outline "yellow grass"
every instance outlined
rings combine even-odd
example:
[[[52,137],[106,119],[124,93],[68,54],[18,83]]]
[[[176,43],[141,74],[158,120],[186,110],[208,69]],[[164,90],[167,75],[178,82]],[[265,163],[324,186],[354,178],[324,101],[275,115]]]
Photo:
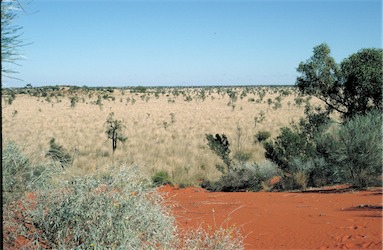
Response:
[[[56,138],[56,142],[73,153],[78,148],[78,153],[69,169],[71,174],[81,175],[88,172],[101,171],[105,166],[121,161],[138,163],[149,176],[159,170],[166,170],[176,183],[196,183],[199,178],[215,179],[219,177],[219,173],[214,166],[222,161],[208,148],[205,133],[225,133],[229,139],[232,154],[238,149],[251,153],[251,160],[258,162],[264,160],[264,150],[261,144],[254,144],[254,135],[260,130],[269,130],[273,136],[278,135],[280,127],[289,125],[292,120],[297,121],[303,114],[304,103],[300,109],[293,104],[298,92],[282,98],[282,108],[275,110],[268,106],[267,98],[275,99],[280,93],[272,93],[276,88],[265,88],[268,92],[261,103],[250,102],[249,98],[259,99],[258,93],[249,94],[242,99],[239,98],[243,88],[234,88],[238,94],[238,99],[235,103],[235,108],[228,106],[229,98],[227,94],[218,94],[217,89],[213,89],[211,94],[206,90],[206,100],[202,101],[197,96],[201,89],[181,89],[189,94],[174,96],[171,89],[166,89],[166,94],[161,94],[156,98],[153,90],[141,99],[142,93],[131,93],[127,90],[123,95],[120,90],[115,90],[111,95],[115,97],[115,101],[102,100],[102,108],[94,104],[97,99],[97,92],[90,99],[88,94],[78,93],[80,101],[71,109],[68,95],[59,98],[61,103],[54,98],[49,103],[42,97],[34,97],[27,95],[17,95],[12,105],[5,105],[3,99],[2,135],[3,143],[12,140],[24,146],[31,152],[39,152],[43,156],[49,148],[49,141],[52,137]],[[116,153],[112,153],[111,142],[107,140],[105,122],[110,112],[115,112],[115,118],[123,121],[125,134],[128,138],[125,144],[118,143]],[[264,111],[266,116],[264,121],[254,127],[254,117],[259,115],[259,111]],[[188,95],[194,99],[189,102],[183,100]],[[239,142],[237,132],[240,127],[241,135]],[[171,113],[173,113],[175,122],[171,123]],[[134,104],[126,98],[137,100]],[[167,122],[167,129],[163,126]],[[13,115],[16,109],[18,114]]]

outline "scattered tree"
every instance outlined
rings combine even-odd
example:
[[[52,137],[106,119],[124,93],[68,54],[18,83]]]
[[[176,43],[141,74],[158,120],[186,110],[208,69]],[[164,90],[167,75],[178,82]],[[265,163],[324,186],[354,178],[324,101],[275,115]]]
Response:
[[[112,146],[113,152],[114,153],[117,147],[117,142],[119,141],[123,143],[127,140],[127,137],[122,132],[124,125],[123,125],[121,120],[114,119],[114,114],[115,113],[111,112],[108,117],[106,123],[107,126],[106,133],[108,137],[112,142]]]

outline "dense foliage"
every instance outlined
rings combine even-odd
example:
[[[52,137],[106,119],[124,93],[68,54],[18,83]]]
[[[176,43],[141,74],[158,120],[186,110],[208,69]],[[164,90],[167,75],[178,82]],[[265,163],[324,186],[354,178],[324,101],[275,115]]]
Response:
[[[325,102],[329,112],[335,110],[339,112],[346,118],[352,117],[357,114],[365,114],[375,108],[382,110],[382,49],[363,49],[345,59],[338,65],[330,54],[330,48],[326,43],[315,47],[313,56],[305,62],[300,63],[296,71],[301,74],[297,79],[297,85],[304,94],[314,95]]]

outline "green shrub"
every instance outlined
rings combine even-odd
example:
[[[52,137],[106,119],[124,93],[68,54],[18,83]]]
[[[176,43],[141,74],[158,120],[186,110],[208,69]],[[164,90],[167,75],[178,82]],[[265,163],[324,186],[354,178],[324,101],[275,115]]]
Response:
[[[315,145],[310,141],[308,141],[306,135],[287,127],[283,127],[281,130],[281,134],[276,138],[274,142],[268,141],[264,142],[265,153],[265,157],[278,165],[282,171],[289,174],[293,174],[294,170],[291,165],[292,160],[296,158],[302,158],[304,161],[310,158],[313,154],[315,149]]]
[[[232,162],[229,156],[229,155],[231,151],[229,147],[230,145],[227,137],[223,133],[222,135],[216,134],[215,137],[211,134],[206,134],[206,140],[207,138],[209,148],[217,155],[222,159],[226,166],[226,170],[230,169],[231,162]],[[223,173],[225,173],[225,169],[223,167],[217,166],[218,170]]]
[[[261,143],[262,142],[267,140],[271,135],[272,134],[268,131],[263,130],[259,131],[255,136],[255,140],[253,141]]]
[[[35,164],[31,158],[23,154],[19,147],[13,142],[7,142],[2,151],[2,171],[3,177],[2,181],[3,199],[4,203],[8,203],[18,199],[27,192],[31,191],[38,187],[47,181],[52,174],[57,172],[60,170],[50,164],[44,163]]]
[[[58,162],[59,162],[62,168],[66,167],[73,163],[73,159],[64,147],[59,145],[55,142],[55,138],[52,138],[49,143],[50,148],[46,155],[46,156],[51,158],[53,161]]]
[[[97,174],[81,177],[77,177],[70,180],[61,182],[54,186],[45,186],[36,191],[33,206],[24,201],[26,207],[35,207],[25,211],[24,216],[29,219],[39,233],[34,235],[28,235],[28,228],[24,227],[24,234],[34,242],[45,242],[49,248],[68,249],[140,249],[173,248],[177,241],[175,220],[161,204],[161,197],[155,192],[150,191],[151,182],[140,174],[139,169],[135,167],[124,167],[117,171],[102,175]]]
[[[169,175],[166,171],[159,171],[155,173],[151,178],[153,182],[156,186],[160,186],[168,184],[172,184],[172,182]]]
[[[261,189],[261,185],[260,180],[258,176],[258,164],[240,164],[229,169],[227,173],[223,174],[218,181],[214,182],[206,181],[200,185],[202,187],[212,191],[217,191],[230,192],[250,190],[253,191],[258,191]]]
[[[372,185],[381,185],[377,178],[382,175],[382,114],[378,111],[372,111],[365,115],[356,115],[342,126],[340,128],[338,135],[337,145],[330,154],[332,160],[337,163],[341,175],[344,181],[350,181],[355,187],[362,188]]]
[[[267,181],[276,176],[281,176],[282,174],[281,170],[280,170],[276,164],[270,161],[266,160],[262,162],[261,161],[258,165],[258,168],[257,175],[261,182],[262,181]]]

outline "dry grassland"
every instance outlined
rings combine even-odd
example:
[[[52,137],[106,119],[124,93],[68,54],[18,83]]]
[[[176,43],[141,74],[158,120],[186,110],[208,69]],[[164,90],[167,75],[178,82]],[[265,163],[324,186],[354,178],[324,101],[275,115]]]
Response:
[[[282,97],[282,107],[275,110],[266,102],[270,97],[273,101],[281,93],[275,88],[264,88],[267,92],[261,103],[257,103],[248,99],[259,99],[258,93],[254,91],[241,99],[240,95],[244,88],[234,88],[239,99],[235,102],[235,108],[228,106],[230,99],[228,94],[217,93],[217,89],[206,90],[206,99],[197,98],[201,89],[196,88],[182,89],[188,94],[176,96],[172,94],[173,88],[165,89],[166,93],[155,96],[154,91],[145,94],[116,90],[109,95],[116,97],[114,101],[102,99],[102,108],[94,104],[97,99],[97,93],[90,98],[88,94],[78,93],[80,101],[72,109],[68,95],[58,98],[61,102],[54,98],[48,103],[45,98],[19,94],[11,105],[6,105],[3,99],[2,130],[3,143],[13,140],[23,147],[28,152],[44,156],[49,148],[49,141],[53,136],[57,142],[72,153],[79,150],[67,172],[73,175],[80,175],[89,172],[100,171],[107,166],[121,161],[137,163],[150,175],[159,170],[166,170],[176,183],[196,184],[201,177],[213,180],[220,176],[214,165],[221,160],[208,148],[205,133],[225,133],[229,139],[232,153],[238,150],[251,153],[251,161],[260,162],[264,160],[264,150],[261,144],[254,144],[254,135],[261,130],[271,131],[272,136],[276,136],[282,126],[287,126],[293,120],[297,121],[303,115],[304,103],[300,108],[294,105],[298,90],[291,90],[292,94]],[[111,142],[107,140],[105,122],[110,112],[114,112],[116,118],[123,121],[125,134],[128,138],[124,144],[118,143],[116,153],[112,153]],[[265,114],[265,120],[254,126],[254,119],[262,110]],[[192,97],[192,101],[184,101],[187,95]],[[311,103],[319,101],[312,98]],[[132,99],[136,100],[133,104]]]

